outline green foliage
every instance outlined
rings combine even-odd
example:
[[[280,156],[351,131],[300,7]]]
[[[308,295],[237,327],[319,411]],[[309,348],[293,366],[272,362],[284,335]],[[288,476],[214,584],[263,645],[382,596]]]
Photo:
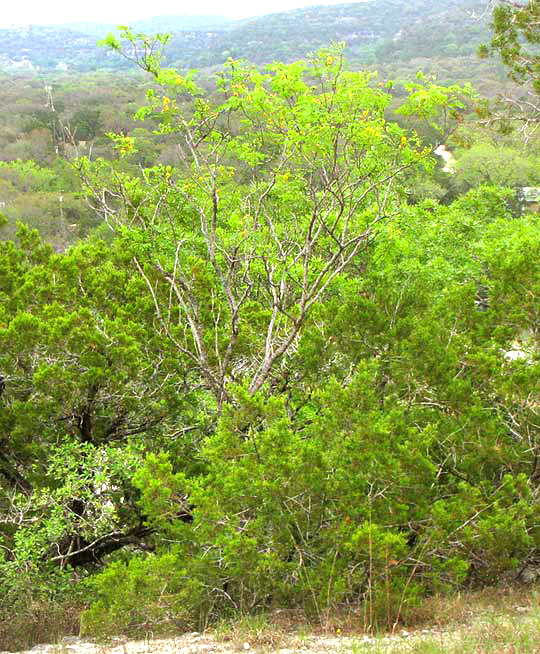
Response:
[[[479,55],[484,58],[489,54],[497,54],[505,68],[510,79],[524,88],[512,94],[505,93],[501,108],[499,103],[489,115],[491,121],[499,120],[501,133],[506,134],[517,125],[521,134],[528,136],[534,132],[538,123],[538,103],[536,97],[540,92],[540,56],[538,50],[540,39],[540,31],[538,27],[538,19],[540,15],[540,5],[537,0],[531,0],[527,2],[513,2],[509,0],[500,0],[494,4],[492,11],[492,34],[489,46],[485,45],[480,46]]]
[[[402,327],[421,311],[409,335],[410,346],[387,340],[387,346],[401,349],[400,360],[388,349],[375,367],[357,365],[354,376],[344,382],[326,381],[326,388],[309,394],[309,402],[290,415],[283,400],[252,396],[238,387],[233,407],[226,409],[214,436],[208,439],[202,452],[208,464],[208,474],[191,482],[173,474],[166,460],[150,459],[138,477],[141,488],[146,487],[145,511],[167,536],[185,544],[180,560],[188,562],[188,578],[204,578],[212,590],[203,603],[246,610],[250,607],[299,603],[315,613],[346,598],[365,598],[374,622],[405,618],[406,612],[428,588],[439,590],[460,584],[467,578],[493,579],[516,567],[534,544],[536,513],[529,477],[513,466],[521,465],[513,436],[505,438],[504,416],[484,425],[492,391],[485,389],[485,406],[478,396],[471,405],[471,394],[460,380],[452,380],[466,350],[469,361],[474,361],[474,340],[465,339],[471,310],[461,311],[464,333],[453,336],[454,346],[445,354],[440,348],[426,367],[428,352],[449,336],[440,321],[451,306],[448,329],[456,330],[454,299],[447,288],[482,274],[475,259],[485,256],[479,242],[473,253],[459,260],[454,252],[468,245],[474,228],[478,240],[486,230],[485,219],[462,231],[461,246],[428,233],[421,240],[417,231],[399,237],[410,248],[402,253],[394,250],[392,266],[377,270],[381,284],[388,275],[389,284],[378,289],[381,304],[385,295],[399,292],[402,302],[394,319]],[[440,209],[430,224],[439,228],[447,223],[449,237],[465,211],[488,214],[498,200],[487,191],[460,202],[452,211]],[[431,268],[418,268],[410,294],[395,286],[395,277],[403,277],[399,262],[407,266],[429,246],[441,249]],[[428,375],[430,391],[427,400],[415,400],[388,388],[407,382],[413,370],[416,379]],[[181,506],[180,493],[187,491],[195,505],[195,530],[174,523],[170,516]],[[501,237],[501,228],[509,219],[503,215],[482,240],[489,249],[503,247],[513,226]],[[455,429],[480,430],[474,441],[449,436]],[[386,368],[386,401],[381,402],[379,382],[381,367]],[[342,313],[353,326],[362,313],[345,306]],[[389,242],[382,239],[378,248],[388,256]],[[422,295],[427,293],[433,306],[421,304]],[[447,268],[441,268],[447,254],[454,253]],[[421,327],[428,313],[432,328]],[[429,213],[423,213],[420,224],[425,228]],[[485,447],[500,451],[495,460]],[[372,306],[369,323],[377,325]],[[391,229],[387,238],[396,239],[396,228]],[[494,444],[489,432],[494,429],[498,435]],[[499,482],[500,469],[510,472]],[[519,231],[531,235],[526,224]],[[437,288],[444,293],[435,301]],[[457,467],[448,467],[449,456]],[[419,272],[427,279],[423,287]],[[416,535],[411,543],[411,525]],[[395,363],[388,369],[385,359]]]
[[[110,565],[100,576],[89,581],[90,591],[98,590],[100,599],[83,616],[80,633],[101,636],[114,635],[119,628],[126,633],[141,635],[159,628],[161,633],[168,631],[177,633],[179,629],[187,629],[193,622],[192,616],[199,608],[201,589],[197,583],[189,578],[178,557],[171,553],[159,557],[151,556],[144,558],[133,556],[127,563],[119,561]]]
[[[540,37],[537,27],[537,21],[540,14],[540,8],[537,1],[524,3],[512,3],[504,0],[496,5],[493,11],[492,27],[494,34],[490,45],[491,51],[497,51],[508,70],[511,77],[521,83],[532,79],[532,87],[536,93],[540,91],[537,81],[540,71],[540,59],[536,51],[536,46],[540,41]],[[485,46],[481,52],[486,52]]]
[[[33,591],[20,594],[22,579],[51,579],[55,569],[90,568],[99,564],[100,558],[126,544],[136,544],[150,534],[135,503],[137,492],[130,481],[145,452],[160,447],[164,432],[179,428],[178,416],[190,421],[196,403],[188,392],[180,395],[181,381],[171,379],[171,370],[178,370],[178,365],[152,328],[153,308],[141,292],[140,280],[126,265],[126,251],[118,241],[108,247],[102,242],[85,243],[60,256],[41,244],[35,233],[23,228],[19,234],[20,248],[8,241],[1,242],[0,368],[3,381],[0,420],[2,454],[0,458],[2,521],[0,537],[7,558],[1,563],[3,596],[8,607],[12,597],[29,597],[40,601],[38,583],[28,584]],[[191,440],[178,440],[176,454],[188,464],[193,455]]]
[[[153,295],[158,319],[180,354],[195,364],[219,406],[228,398],[227,379],[247,382],[252,392],[259,390],[299,336],[310,314],[340,274],[347,275],[350,264],[359,260],[381,223],[396,211],[400,200],[402,171],[429,164],[428,155],[416,134],[387,121],[383,115],[391,100],[388,93],[373,86],[373,75],[345,71],[340,46],[320,51],[310,62],[275,63],[262,72],[251,66],[230,60],[216,78],[217,91],[211,95],[199,88],[192,77],[157,68],[155,59],[148,65],[144,49],[138,64],[147,69],[162,86],[160,95],[150,89],[147,106],[137,116],[160,118],[159,134],[180,138],[182,165],[149,167],[142,177],[121,173],[106,161],[80,163],[94,206],[118,225],[125,237],[132,239],[138,267]],[[403,112],[416,113],[433,123],[438,117],[461,107],[461,89],[440,87],[431,80],[415,84]],[[112,184],[121,206],[111,212],[103,201],[102,186]],[[112,136],[122,156],[139,146],[130,136]],[[129,45],[137,42],[136,35],[125,34]],[[176,320],[190,328],[176,329]],[[252,355],[262,350],[262,361]]]
[[[535,321],[530,311],[537,303],[537,217],[513,221],[504,203],[506,192],[484,187],[446,208],[428,203],[402,213],[400,220],[386,225],[372,251],[370,272],[364,282],[342,280],[304,334],[292,363],[300,380],[284,395],[251,394],[244,388],[235,386],[214,434],[206,439],[200,454],[206,462],[205,474],[190,478],[175,472],[170,457],[149,457],[135,478],[148,519],[163,535],[162,557],[173,551],[189,580],[200,585],[198,609],[210,620],[227,611],[293,605],[319,616],[340,602],[364,602],[370,624],[392,626],[396,620],[404,620],[426,593],[493,581],[512,572],[538,547],[536,486],[536,428],[534,422],[538,368],[537,349],[530,359],[512,363],[505,356],[517,334]],[[489,311],[479,313],[474,303],[478,283],[489,286]],[[185,509],[186,495],[193,504],[194,526],[173,519]],[[531,288],[532,306],[520,300],[519,288]],[[192,607],[191,626],[201,615]],[[100,577],[94,587],[101,598]]]
[[[435,166],[419,134],[388,119],[393,89],[379,85],[373,75],[346,71],[340,46],[324,49],[307,62],[275,63],[262,70],[230,59],[208,91],[200,77],[160,67],[160,48],[167,38],[148,39],[123,28],[128,54],[153,76],[145,106],[137,112],[140,127],[110,131],[119,156],[77,161],[87,200],[111,228],[107,243],[94,237],[57,252],[27,226],[20,226],[14,240],[0,242],[0,621],[65,597],[88,607],[81,626],[85,635],[201,628],[232,613],[247,614],[283,606],[298,607],[322,619],[331,609],[346,605],[363,611],[367,627],[391,627],[408,620],[423,597],[514,575],[540,552],[538,521],[540,362],[537,340],[540,305],[540,226],[537,214],[516,215],[509,207],[513,192],[499,185],[536,181],[530,157],[518,158],[511,138],[499,147],[467,142],[471,132],[463,131],[453,192],[472,189],[446,206],[418,191],[415,206],[406,204],[412,184]],[[399,117],[428,124],[427,133],[444,139],[462,120],[466,92],[421,75],[405,87]],[[78,194],[72,167],[56,162],[51,170],[29,161],[0,164],[2,187],[30,194]],[[499,176],[482,174],[486,153],[503,157]],[[166,140],[180,154],[174,164],[154,162]],[[101,113],[73,114],[84,128],[96,133]],[[112,36],[107,45],[122,52],[123,44]]]
[[[537,170],[536,158],[511,147],[497,146],[485,144],[478,144],[473,146],[458,156],[455,177],[452,181],[461,190],[467,190],[485,184],[496,186],[514,188],[536,186],[540,181]]]

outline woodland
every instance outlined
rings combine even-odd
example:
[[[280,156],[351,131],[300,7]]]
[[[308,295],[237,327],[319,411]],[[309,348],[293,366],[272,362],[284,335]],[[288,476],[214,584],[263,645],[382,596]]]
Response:
[[[161,52],[170,40],[164,33],[151,38],[125,27],[105,38],[104,47],[129,64],[131,73],[100,72],[57,79],[2,73],[0,132],[0,649],[14,651],[70,633],[97,636],[201,630],[224,618],[292,607],[319,621],[331,611],[348,611],[367,629],[389,629],[412,620],[427,598],[519,579],[540,565],[540,221],[537,204],[524,202],[523,187],[540,187],[538,3],[499,2],[493,9],[491,38],[479,51],[481,66],[504,66],[512,81],[487,97],[466,81],[448,83],[422,72],[389,79],[387,70],[352,69],[339,43],[297,61],[262,64],[229,58],[221,67],[194,71],[165,66]],[[449,165],[434,153],[442,143],[454,154]]]
[[[474,56],[478,46],[489,37],[487,0],[371,0],[367,2],[302,8],[245,20],[230,21],[216,16],[162,16],[129,24],[135,33],[169,33],[173,34],[162,54],[162,64],[182,70],[223,66],[229,57],[242,58],[258,64],[267,64],[273,61],[291,62],[302,59],[333,42],[344,42],[344,52],[350,69],[372,64],[379,69],[391,63],[407,68],[414,74],[423,66],[437,65],[439,77],[447,81],[463,76],[470,81],[473,74],[479,81],[492,75],[492,67],[484,61],[483,72]],[[0,29],[0,64],[7,64],[12,71],[31,69],[45,73],[63,70],[79,73],[100,70],[128,72],[134,70],[130,62],[96,45],[117,26],[98,23],[69,23],[62,25],[37,26],[32,25]]]

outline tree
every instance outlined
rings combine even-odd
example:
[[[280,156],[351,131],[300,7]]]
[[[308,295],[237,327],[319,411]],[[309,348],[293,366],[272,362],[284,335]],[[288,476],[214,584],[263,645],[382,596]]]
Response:
[[[455,174],[452,179],[452,184],[465,190],[478,187],[484,184],[489,184],[495,186],[515,188],[538,185],[539,179],[537,168],[537,159],[526,155],[518,149],[506,146],[499,146],[483,143],[477,143],[470,148],[458,154]]]
[[[503,62],[509,70],[509,74],[512,79],[521,84],[530,83],[535,93],[540,93],[540,56],[537,51],[536,44],[540,43],[540,31],[538,25],[540,14],[540,2],[536,0],[530,0],[523,2],[512,0],[498,0],[493,10],[492,28],[494,32],[489,48],[482,45],[481,54],[487,54],[490,50],[499,53]]]
[[[321,51],[310,63],[273,64],[264,71],[230,59],[217,77],[215,91],[205,94],[191,76],[160,67],[158,47],[166,38],[148,39],[124,29],[127,50],[112,34],[106,44],[132,58],[160,84],[162,92],[149,91],[149,105],[138,112],[139,119],[160,116],[160,134],[175,135],[183,159],[179,167],[156,166],[135,177],[119,173],[105,163],[81,162],[81,171],[95,207],[114,228],[130,236],[134,245],[133,260],[154,300],[159,329],[175,346],[180,356],[193,364],[220,408],[228,398],[227,385],[232,381],[247,385],[253,394],[266,383],[286,384],[287,360],[312,312],[340,275],[362,275],[363,258],[383,222],[393,219],[402,201],[400,178],[411,166],[428,165],[430,150],[423,148],[417,136],[385,120],[384,112],[391,99],[370,74],[345,72],[340,49]],[[461,106],[458,87],[444,88],[423,80],[408,86],[409,97],[400,111],[417,114],[432,123],[441,116],[441,141],[452,126],[452,111]],[[119,151],[128,153],[137,147],[133,138],[115,136]]]
[[[200,90],[192,76],[160,68],[154,41],[143,39],[138,62],[155,77],[162,91],[151,90],[139,118],[159,118],[158,137],[176,141],[179,165],[136,168],[125,161],[79,161],[89,201],[115,231],[109,246],[94,239],[56,255],[25,228],[19,232],[19,246],[5,242],[0,249],[0,447],[1,573],[4,603],[20,598],[22,582],[47,589],[52,578],[59,593],[75,578],[111,562],[94,583],[98,599],[87,624],[116,630],[160,620],[191,625],[231,605],[246,611],[279,601],[320,611],[335,601],[378,601],[387,620],[399,618],[403,599],[464,579],[471,561],[444,539],[455,527],[451,508],[466,522],[482,505],[481,483],[495,484],[507,470],[520,472],[520,450],[509,464],[490,461],[471,438],[465,447],[455,435],[471,423],[486,450],[494,433],[512,454],[504,422],[480,423],[494,388],[472,397],[468,363],[476,284],[484,273],[476,242],[483,225],[504,210],[501,194],[484,192],[449,213],[432,202],[411,209],[405,202],[409,171],[433,163],[417,135],[384,119],[390,97],[373,76],[345,71],[339,50],[325,50],[308,63],[275,64],[263,71],[230,60],[209,91]],[[428,121],[444,141],[460,105],[459,88],[442,88],[421,77],[407,89],[402,111]],[[120,156],[134,154],[138,144],[131,135],[111,135]],[[528,521],[514,530],[521,553],[530,529]],[[488,535],[480,546],[472,535],[475,552],[494,554]],[[465,477],[468,487],[458,498],[457,481]],[[9,173],[32,172],[31,167],[17,165]],[[135,47],[136,36],[125,30],[128,45]]]
[[[540,118],[540,106],[537,98],[540,93],[540,57],[537,46],[540,41],[539,19],[540,15],[540,2],[536,0],[521,1],[511,0],[499,0],[494,4],[492,23],[493,34],[490,44],[480,46],[479,54],[484,57],[497,52],[508,71],[509,77],[523,87],[525,92],[521,96],[505,97],[506,111],[502,110],[480,112],[481,118],[498,121],[503,130],[509,129],[509,120],[521,123],[521,131],[528,135],[535,131]]]
[[[538,552],[539,406],[539,352],[532,334],[524,345],[528,358],[511,362],[504,355],[523,327],[537,333],[539,301],[538,249],[540,245],[537,215],[514,221],[505,205],[508,191],[483,186],[446,208],[432,201],[404,209],[397,220],[384,226],[370,251],[364,275],[341,279],[316,309],[317,317],[304,330],[291,363],[295,379],[287,393],[228,389],[236,396],[224,408],[216,429],[201,445],[206,470],[189,479],[167,453],[149,456],[134,478],[145,514],[156,532],[154,555],[114,563],[95,579],[96,602],[85,618],[85,629],[126,630],[160,619],[192,628],[219,617],[226,610],[248,611],[275,606],[299,606],[322,617],[337,603],[363,607],[367,625],[393,627],[427,593],[495,581],[503,574],[514,574]],[[186,489],[194,505],[192,526],[174,518]],[[490,288],[488,310],[478,311],[475,298],[479,281]]]
[[[0,370],[2,379],[0,401],[0,540],[9,560],[3,576],[15,580],[24,571],[29,574],[40,566],[85,567],[98,565],[102,557],[127,545],[144,548],[149,531],[136,505],[131,477],[144,452],[163,447],[162,435],[197,430],[196,400],[187,389],[178,363],[172,360],[167,345],[153,332],[153,304],[145,298],[142,279],[127,266],[120,242],[109,246],[100,241],[79,245],[61,256],[42,244],[34,231],[19,229],[20,247],[9,241],[0,242]],[[190,452],[189,439],[179,439],[177,452],[189,469]]]
[[[102,122],[100,109],[83,108],[76,111],[69,120],[69,128],[73,138],[79,141],[87,141],[96,138],[102,129]]]

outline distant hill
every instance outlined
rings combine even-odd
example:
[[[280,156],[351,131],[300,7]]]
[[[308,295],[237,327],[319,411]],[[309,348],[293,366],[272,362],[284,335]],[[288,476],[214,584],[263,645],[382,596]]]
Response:
[[[345,42],[347,59],[353,67],[376,66],[406,67],[412,62],[421,59],[439,63],[435,68],[443,73],[451,68],[451,79],[467,79],[475,65],[473,61],[478,44],[488,39],[487,21],[482,15],[486,0],[373,0],[367,2],[311,7],[282,12],[242,21],[230,21],[219,16],[161,16],[132,23],[133,29],[147,33],[170,32],[174,34],[165,52],[166,64],[182,68],[204,68],[222,64],[228,57],[245,58],[260,64],[278,60],[288,61],[303,57],[332,42]],[[87,71],[99,69],[121,69],[131,65],[118,55],[96,47],[96,41],[116,26],[96,23],[73,23],[61,26],[17,28],[0,30],[0,66],[9,69],[25,69]]]
[[[87,35],[56,26],[31,26],[0,29],[0,67],[9,70],[53,71],[58,70],[90,71],[103,67],[116,67],[116,63],[97,47],[96,39]]]
[[[414,57],[426,51],[431,52],[427,56],[455,56],[474,53],[478,44],[487,38],[487,24],[480,17],[480,11],[485,5],[484,0],[373,0],[369,2],[310,7],[272,14],[234,24],[226,31],[198,38],[192,32],[177,33],[167,50],[169,59],[176,65],[195,67],[222,63],[227,57],[242,58],[258,63],[280,60],[286,61],[300,58],[332,42],[345,42],[347,58],[356,64],[367,65],[384,61]]]
[[[221,30],[226,29],[232,25],[234,21],[217,15],[175,16],[164,15],[146,19],[138,20],[128,24],[137,31],[148,33],[169,32],[176,32],[188,30]],[[60,25],[51,26],[60,29],[65,29],[90,36],[100,40],[108,33],[117,29],[117,23],[86,22],[73,22]]]

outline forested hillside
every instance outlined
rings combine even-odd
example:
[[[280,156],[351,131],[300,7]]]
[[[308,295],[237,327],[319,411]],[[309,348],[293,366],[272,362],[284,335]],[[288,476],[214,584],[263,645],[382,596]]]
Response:
[[[513,2],[498,9],[493,40],[483,49],[500,54],[513,73],[514,104],[489,104],[470,86],[420,72],[405,79],[412,56],[433,53],[431,27],[422,51],[420,22],[430,27],[435,5],[449,27],[439,47],[450,58],[454,42],[472,58],[470,45],[452,21],[455,4],[373,0],[370,29],[387,40],[369,56],[393,59],[382,75],[358,69],[351,46],[328,45],[296,62],[292,51],[268,66],[262,40],[251,46],[255,62],[233,60],[201,72],[173,68],[166,36],[144,37],[127,28],[105,40],[110,55],[146,73],[46,77],[4,74],[0,93],[0,173],[0,649],[15,650],[80,630],[89,636],[201,630],[226,618],[290,607],[321,623],[333,612],[343,612],[368,631],[414,623],[428,598],[537,575],[540,552],[540,347],[540,248],[538,112],[531,108],[538,77],[534,34],[516,32],[514,42],[503,39],[518,10]],[[293,41],[301,53],[323,24],[332,39],[330,17],[368,21],[365,4],[279,14],[219,32],[222,40],[272,21],[274,34],[290,19],[307,39]],[[404,64],[398,79],[388,80],[387,71]],[[443,144],[451,154],[446,162],[434,153]]]
[[[246,58],[255,63],[269,63],[275,60],[290,61],[303,57],[333,42],[345,42],[349,64],[354,67],[400,61],[421,57],[437,60],[471,56],[482,41],[487,39],[487,25],[484,2],[479,0],[372,0],[367,2],[299,9],[241,21],[228,21],[214,15],[206,18],[165,16],[133,23],[132,30],[148,33],[168,32],[174,35],[164,52],[166,64],[181,68],[200,68],[223,64],[228,57]],[[115,29],[115,25],[73,24],[45,27],[33,26],[0,31],[0,62],[9,67],[30,68],[48,71],[60,68],[75,71],[88,71],[100,68],[116,69],[128,66],[124,60],[98,48],[96,41]]]

